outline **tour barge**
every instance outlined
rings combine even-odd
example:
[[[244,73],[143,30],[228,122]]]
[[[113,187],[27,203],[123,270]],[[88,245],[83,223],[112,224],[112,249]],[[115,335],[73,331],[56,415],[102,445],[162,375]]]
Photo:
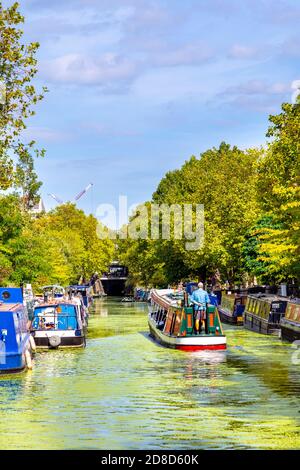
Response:
[[[84,347],[86,344],[85,332],[86,334],[86,313],[82,301],[76,299],[68,301],[63,299],[54,298],[35,307],[31,330],[37,347],[40,348],[55,349],[63,347]]]
[[[280,323],[285,314],[288,302],[287,298],[274,295],[263,294],[249,295],[248,297],[244,313],[244,327],[249,330],[268,335],[278,335],[280,331]]]
[[[206,317],[207,315],[205,332],[200,334],[195,334],[194,327],[194,314],[193,307],[182,305],[185,303],[183,294],[174,292],[171,288],[162,290],[153,290],[151,293],[151,305],[149,308],[148,322],[151,336],[158,342],[164,346],[185,351],[210,350],[226,350],[226,337],[223,332],[217,308],[213,305],[207,305]]]
[[[289,302],[286,310],[285,317],[282,318],[280,323],[281,333],[281,338],[286,341],[292,342],[300,339],[300,302],[296,303],[292,302]]]
[[[239,294],[234,294],[228,293],[222,295],[221,304],[218,308],[219,315],[222,322],[239,326],[242,326],[244,322],[243,314],[247,300],[247,295]]]
[[[23,300],[22,289],[16,288],[0,288],[0,374],[8,374],[21,371],[32,368],[32,354],[35,349],[35,344],[28,328],[29,324],[28,313],[26,308],[23,304]]]

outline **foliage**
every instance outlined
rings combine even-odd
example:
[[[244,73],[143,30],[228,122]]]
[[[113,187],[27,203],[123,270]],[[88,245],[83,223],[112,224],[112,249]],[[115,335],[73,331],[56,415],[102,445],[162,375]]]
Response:
[[[40,44],[36,42],[26,44],[22,43],[23,30],[19,27],[24,23],[24,19],[19,10],[19,5],[16,1],[12,6],[5,9],[0,1],[0,76],[1,94],[0,117],[0,188],[5,190],[12,186],[22,189],[23,203],[26,208],[30,208],[35,202],[40,185],[37,181],[37,176],[34,171],[32,154],[44,156],[44,152],[37,149],[34,141],[24,143],[22,134],[26,127],[26,120],[35,114],[33,107],[42,99],[47,89],[43,87],[43,93],[38,93],[32,82],[37,73],[37,63],[36,54]],[[18,166],[14,166],[15,160]]]
[[[266,136],[273,138],[260,162],[258,168],[257,190],[260,203],[265,213],[272,216],[273,222],[276,226],[265,230],[260,237],[261,242],[260,255],[261,259],[269,264],[268,273],[279,281],[288,278],[299,278],[300,272],[300,153],[300,104],[283,104],[281,114],[274,116],[270,116],[271,125]]]
[[[265,149],[253,149],[242,151],[225,143],[221,143],[220,147],[208,150],[201,155],[199,159],[194,156],[179,169],[168,172],[159,184],[151,201],[157,204],[203,204],[205,209],[205,237],[204,244],[199,250],[187,251],[183,240],[142,240],[127,241],[119,246],[121,257],[126,261],[133,276],[142,282],[156,285],[155,274],[159,273],[159,282],[175,282],[184,278],[192,277],[205,279],[219,270],[223,281],[227,279],[232,283],[256,277],[263,282],[277,282],[289,279],[299,280],[300,273],[300,108],[299,104],[282,104],[282,111],[279,115],[271,116],[267,137],[271,139]]]
[[[34,218],[27,212],[21,211],[22,201],[17,195],[0,196],[0,280],[2,284],[11,284],[18,285],[23,282],[31,283],[37,287],[47,284],[57,283],[65,285],[75,282],[82,276],[88,280],[95,271],[102,272],[106,270],[113,257],[114,251],[114,243],[109,240],[99,240],[96,233],[97,221],[92,215],[88,216],[71,204],[61,206],[47,214]]]
[[[204,245],[193,251],[186,250],[185,241],[176,239],[164,240],[129,241],[120,248],[122,259],[127,262],[130,271],[136,273],[139,279],[147,279],[147,283],[154,284],[154,277],[158,271],[160,280],[164,279],[166,283],[173,283],[183,278],[196,277],[204,279],[214,274],[218,268],[221,272],[224,279],[237,280],[242,274],[243,267],[242,258],[242,249],[246,233],[255,222],[259,213],[256,197],[256,164],[261,152],[254,150],[244,152],[236,147],[232,147],[222,142],[219,148],[214,148],[203,153],[198,159],[194,156],[179,169],[172,172],[168,172],[162,180],[153,196],[153,202],[157,204],[203,204],[205,211],[205,236]],[[156,268],[152,274],[152,267]]]

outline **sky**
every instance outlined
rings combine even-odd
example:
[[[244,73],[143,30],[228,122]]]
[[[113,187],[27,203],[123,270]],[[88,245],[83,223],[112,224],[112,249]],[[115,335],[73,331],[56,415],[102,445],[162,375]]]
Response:
[[[43,182],[42,194],[47,210],[56,205],[47,193],[55,193],[64,201],[70,200],[91,181],[94,185],[92,191],[80,200],[78,206],[88,212],[95,211],[99,203],[117,204],[119,195],[127,195],[129,204],[139,203],[150,199],[160,180],[167,171],[178,168],[188,159],[223,141],[245,148],[264,144],[269,114],[278,113],[282,102],[292,100],[292,81],[300,79],[300,2],[296,0],[42,0],[21,0],[21,10],[26,19],[24,40],[40,42],[37,88],[46,85],[50,91],[36,109],[37,115],[28,122],[26,138],[37,140],[39,146],[47,149],[46,157],[37,161],[36,166],[40,178]]]

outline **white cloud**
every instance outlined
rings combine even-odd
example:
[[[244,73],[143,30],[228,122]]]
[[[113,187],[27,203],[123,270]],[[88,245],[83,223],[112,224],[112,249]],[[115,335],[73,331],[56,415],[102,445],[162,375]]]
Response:
[[[222,94],[225,95],[273,95],[287,93],[290,89],[290,84],[279,82],[271,83],[271,84],[263,80],[256,79],[258,80],[251,80],[239,85],[227,88]]]
[[[207,61],[213,57],[213,52],[210,47],[203,43],[190,43],[177,48],[171,49],[156,53],[153,58],[154,64],[160,66],[172,66],[193,65],[197,65]]]
[[[113,53],[107,53],[98,57],[86,56],[82,54],[78,54],[74,53],[65,55],[44,63],[41,70],[42,74],[50,80],[54,82],[81,85],[97,85],[105,88],[109,88],[113,86],[117,83],[125,83],[132,80],[136,75],[138,67],[134,62],[126,58]]]
[[[45,127],[36,127],[30,126],[24,131],[24,135],[27,139],[32,140],[42,141],[49,142],[60,142],[68,140],[72,137],[70,133],[58,130]]]
[[[254,47],[239,45],[240,44],[237,44],[233,45],[229,52],[229,57],[235,59],[241,60],[246,59],[252,59],[257,57],[258,53],[258,49]]]

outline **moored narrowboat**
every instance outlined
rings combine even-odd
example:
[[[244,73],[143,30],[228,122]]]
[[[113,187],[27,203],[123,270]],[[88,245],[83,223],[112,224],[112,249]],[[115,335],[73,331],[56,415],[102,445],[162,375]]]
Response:
[[[0,374],[7,374],[21,371],[32,368],[32,354],[35,349],[34,341],[28,329],[28,315],[27,310],[23,303],[22,289],[16,288],[0,288]]]
[[[28,317],[29,321],[31,321],[33,317],[34,308],[35,304],[35,300],[31,284],[27,284],[22,287],[23,303],[24,306],[27,310]]]
[[[239,294],[234,294],[228,293],[222,295],[221,304],[218,308],[220,318],[222,322],[239,326],[243,325],[244,322],[243,317],[243,312],[244,312],[247,299],[247,295]]]
[[[206,311],[205,331],[200,334],[196,334],[195,329],[194,308],[184,304],[184,294],[175,292],[171,289],[164,290],[153,290],[151,293],[151,304],[149,311],[148,322],[151,336],[158,342],[164,346],[175,349],[187,351],[208,350],[222,350],[226,349],[226,337],[223,332],[217,308],[213,305],[208,305]]]
[[[42,303],[35,307],[31,330],[37,347],[42,348],[55,349],[65,347],[84,347],[86,343],[85,332],[86,334],[86,324],[85,311],[82,304],[74,299],[69,301],[62,299],[54,299],[50,301]]]
[[[260,333],[268,335],[278,335],[280,331],[280,323],[285,314],[288,302],[287,298],[274,295],[263,294],[249,295],[248,297],[244,313],[244,328]]]
[[[44,301],[46,301],[49,299],[57,298],[61,298],[65,296],[65,290],[62,286],[58,285],[50,285],[48,286],[44,286],[43,289],[43,293]]]
[[[70,296],[80,294],[83,300],[83,302],[87,310],[90,308],[93,303],[93,296],[92,289],[90,285],[73,285],[68,287],[68,291]]]
[[[281,338],[286,341],[292,342],[300,339],[300,302],[292,302],[288,302],[288,303],[285,315],[281,320],[280,324],[281,332]]]

